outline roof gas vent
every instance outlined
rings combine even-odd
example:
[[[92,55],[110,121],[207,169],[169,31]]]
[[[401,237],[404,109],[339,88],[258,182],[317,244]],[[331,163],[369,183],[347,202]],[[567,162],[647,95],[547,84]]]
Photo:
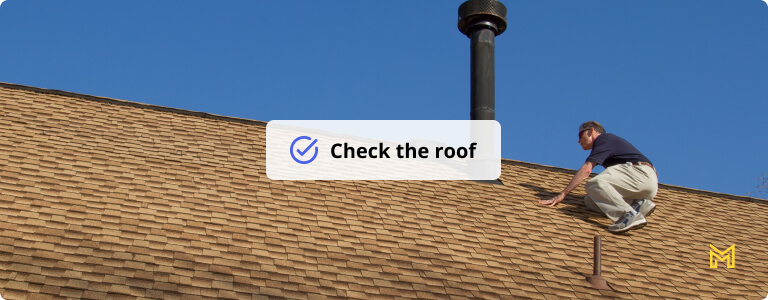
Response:
[[[460,5],[458,12],[459,17],[458,28],[463,34],[470,38],[471,61],[470,65],[471,71],[470,120],[495,120],[495,71],[494,67],[495,61],[494,53],[495,45],[495,37],[505,31],[507,26],[506,19],[507,8],[500,2],[495,0],[469,0]],[[495,180],[484,180],[479,182],[494,184],[503,184],[497,179]]]

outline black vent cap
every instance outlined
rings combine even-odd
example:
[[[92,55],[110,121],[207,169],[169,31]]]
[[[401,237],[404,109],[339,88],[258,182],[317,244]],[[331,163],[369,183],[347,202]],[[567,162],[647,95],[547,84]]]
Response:
[[[458,28],[463,34],[469,36],[473,27],[480,26],[494,30],[495,35],[499,35],[505,31],[507,26],[506,18],[507,10],[503,3],[495,0],[469,0],[460,5],[458,12],[459,15]]]

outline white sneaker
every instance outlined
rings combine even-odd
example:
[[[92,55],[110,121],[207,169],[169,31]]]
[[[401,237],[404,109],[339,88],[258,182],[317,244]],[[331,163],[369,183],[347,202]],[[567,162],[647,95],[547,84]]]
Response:
[[[608,231],[615,233],[620,233],[628,231],[634,229],[638,229],[644,227],[647,223],[644,217],[641,213],[637,213],[633,211],[625,213],[617,222],[612,225],[608,226]]]

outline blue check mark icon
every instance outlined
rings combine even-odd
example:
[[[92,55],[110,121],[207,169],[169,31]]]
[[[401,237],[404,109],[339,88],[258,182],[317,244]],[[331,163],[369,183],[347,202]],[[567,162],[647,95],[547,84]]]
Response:
[[[300,154],[298,155],[304,156],[304,154],[308,152],[311,148],[311,147],[317,143],[317,142],[316,138],[304,151],[297,149],[295,150]]]
[[[319,152],[317,147],[315,147],[315,152],[313,156],[307,160],[302,160],[298,158],[294,153],[294,149],[299,156],[303,158],[312,148],[318,141],[317,139],[313,139],[307,136],[301,136],[294,139],[290,147],[290,153],[292,158],[298,163],[302,164],[306,164],[310,163],[315,160]],[[312,141],[308,147],[304,148],[304,150],[299,149],[295,149],[295,144],[300,140],[306,140],[304,139]]]

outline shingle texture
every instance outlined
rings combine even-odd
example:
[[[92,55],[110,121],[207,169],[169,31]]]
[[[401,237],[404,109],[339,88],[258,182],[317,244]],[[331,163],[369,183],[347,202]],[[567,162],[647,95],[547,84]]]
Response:
[[[655,201],[659,206],[646,227],[620,236],[605,232],[610,220],[581,206],[583,187],[578,188],[556,209],[536,206],[538,200],[552,196],[566,185],[573,171],[504,159],[500,185],[466,181],[270,181],[265,174],[265,123],[0,83],[0,294],[7,299],[43,298],[124,299],[247,299],[280,298],[305,299],[332,298],[386,299],[613,298],[722,298],[763,299],[768,293],[768,205],[760,200],[663,185]],[[592,238],[603,235],[603,275],[615,291],[596,291],[583,279],[592,273]],[[721,250],[736,244],[736,268],[709,268],[710,243]]]

